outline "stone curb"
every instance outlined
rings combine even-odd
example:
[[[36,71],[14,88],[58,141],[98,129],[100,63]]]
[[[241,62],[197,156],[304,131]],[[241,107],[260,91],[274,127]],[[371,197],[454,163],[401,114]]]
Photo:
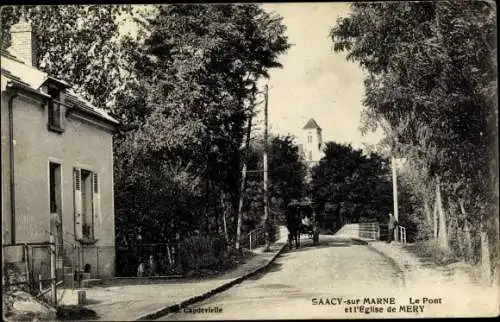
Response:
[[[178,304],[170,305],[151,313],[144,314],[140,316],[135,318],[134,321],[138,321],[153,320],[163,316],[170,313],[179,312],[181,308],[183,308],[206,299],[214,295],[224,291],[252,276],[257,274],[262,271],[270,265],[283,251],[286,248],[287,244],[286,241],[274,256],[265,264],[244,275],[241,276],[223,284],[198,296],[194,296],[183,301]]]

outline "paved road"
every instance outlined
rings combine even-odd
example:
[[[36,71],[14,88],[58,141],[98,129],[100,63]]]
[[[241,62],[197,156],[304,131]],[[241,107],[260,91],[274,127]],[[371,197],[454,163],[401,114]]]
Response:
[[[313,246],[310,240],[303,241],[301,249],[289,250],[279,256],[266,272],[245,281],[226,291],[174,314],[166,315],[159,320],[261,319],[328,318],[376,317],[378,315],[362,313],[354,314],[345,312],[346,308],[356,306],[346,304],[348,299],[364,301],[364,297],[392,296],[390,292],[400,290],[404,282],[398,269],[385,257],[366,246],[347,239],[321,235],[319,246]],[[208,313],[192,313],[192,310],[207,309],[213,311]],[[336,298],[343,298],[338,306]],[[316,306],[312,303],[316,299]]]

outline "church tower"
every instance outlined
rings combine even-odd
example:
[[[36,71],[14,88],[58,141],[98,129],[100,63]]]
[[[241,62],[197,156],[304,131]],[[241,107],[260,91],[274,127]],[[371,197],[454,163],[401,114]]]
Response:
[[[305,160],[309,166],[313,166],[322,158],[323,154],[322,149],[323,145],[322,138],[322,129],[312,117],[306,124],[303,128],[303,151]]]

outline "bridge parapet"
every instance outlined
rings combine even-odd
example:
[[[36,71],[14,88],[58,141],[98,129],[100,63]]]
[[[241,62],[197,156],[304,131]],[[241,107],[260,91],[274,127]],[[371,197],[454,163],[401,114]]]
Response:
[[[354,223],[345,225],[335,234],[338,236],[343,236],[356,238],[360,238],[368,240],[387,240],[389,232],[386,224],[374,223]],[[397,225],[394,234],[394,240],[401,243],[405,244],[407,243],[406,234],[406,228],[400,225]]]
[[[379,223],[356,223],[352,224],[347,224],[342,227],[335,235],[341,235],[349,237],[353,237],[374,240],[380,240],[381,236],[381,231]]]

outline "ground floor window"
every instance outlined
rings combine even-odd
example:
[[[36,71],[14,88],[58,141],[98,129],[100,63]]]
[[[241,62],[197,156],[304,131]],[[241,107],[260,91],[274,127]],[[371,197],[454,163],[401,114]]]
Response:
[[[49,162],[49,195],[50,209],[50,213],[58,213],[61,208],[61,167],[59,163]]]
[[[95,229],[100,213],[99,182],[97,173],[86,169],[74,168],[74,189],[75,221],[75,233],[76,239],[90,241],[95,240]]]

